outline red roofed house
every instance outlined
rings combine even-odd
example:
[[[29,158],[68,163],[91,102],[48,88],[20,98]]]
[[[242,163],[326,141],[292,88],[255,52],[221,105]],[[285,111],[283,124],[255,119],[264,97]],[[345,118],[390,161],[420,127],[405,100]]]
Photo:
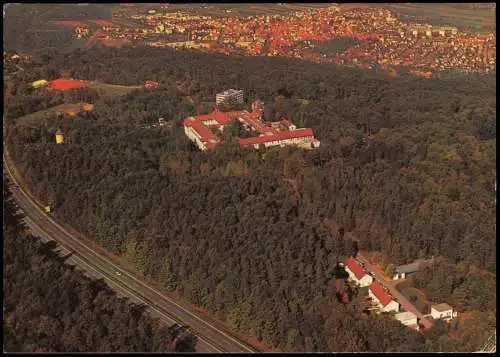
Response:
[[[244,138],[240,138],[239,141],[240,145],[244,146],[248,145],[252,145],[256,148],[259,148],[260,144],[262,144],[266,147],[281,145],[282,146],[294,144],[307,143],[312,143],[315,138],[312,129],[308,128],[303,128],[293,131],[285,131],[273,133],[270,135],[263,135],[256,137]]]
[[[149,80],[145,81],[144,86],[144,87],[149,88],[157,88],[159,85],[159,83],[154,81]]]
[[[349,278],[357,284],[363,287],[370,285],[373,281],[373,277],[368,274],[365,270],[353,257],[348,257],[345,267],[346,272],[349,274]]]
[[[220,141],[207,127],[193,117],[189,117],[184,120],[184,129],[186,134],[190,140],[194,141],[199,148],[203,151],[209,149],[213,149]]]
[[[292,131],[297,129],[295,125],[289,121],[285,119],[286,120],[281,120],[281,124],[287,128],[288,130]]]
[[[368,292],[369,296],[378,304],[382,311],[387,312],[393,311],[398,313],[399,309],[399,303],[392,299],[391,295],[385,291],[383,287],[379,282],[376,281],[369,285]]]

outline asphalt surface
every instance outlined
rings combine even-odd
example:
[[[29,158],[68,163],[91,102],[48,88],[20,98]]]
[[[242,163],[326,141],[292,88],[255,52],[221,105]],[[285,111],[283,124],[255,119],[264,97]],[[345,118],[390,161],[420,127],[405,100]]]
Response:
[[[107,284],[121,294],[129,297],[133,300],[145,304],[150,308],[153,315],[157,315],[169,324],[179,323],[187,327],[198,337],[196,351],[203,352],[257,352],[256,350],[239,340],[211,324],[187,309],[148,285],[130,273],[122,269],[68,232],[49,216],[45,214],[33,200],[19,185],[6,163],[6,158],[4,153],[4,165],[10,178],[12,195],[25,215],[25,222],[35,234],[43,236],[47,240],[54,240],[70,251],[72,255],[69,259],[76,265],[87,271],[93,276],[104,278]]]
[[[396,287],[395,285],[401,281],[387,281],[375,271],[369,261],[365,258],[359,253],[355,256],[360,262],[364,264],[365,268],[372,273],[379,282],[384,286],[385,286],[395,300],[407,311],[414,313],[418,318],[420,323],[427,329],[432,327],[432,323],[429,319],[425,318],[423,314],[419,311],[416,308]]]

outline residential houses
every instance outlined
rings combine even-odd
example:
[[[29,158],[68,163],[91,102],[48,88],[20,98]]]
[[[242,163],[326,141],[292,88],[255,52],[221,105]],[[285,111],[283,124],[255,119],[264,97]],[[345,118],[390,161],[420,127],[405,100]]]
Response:
[[[445,303],[440,303],[442,304],[435,305],[431,307],[431,314],[432,318],[436,319],[440,319],[446,321],[448,321],[452,319],[457,316],[457,313],[453,311],[453,308],[449,305]]]
[[[351,256],[347,260],[345,265],[345,269],[349,276],[349,280],[354,282],[361,287],[369,286],[374,280],[372,276],[368,274],[364,268]]]
[[[451,26],[435,26],[423,23],[419,24],[411,24],[401,21],[396,13],[380,8],[353,8],[346,10],[341,6],[320,8],[307,11],[297,11],[282,15],[237,17],[229,15],[213,17],[181,12],[166,12],[159,10],[152,14],[147,13],[132,15],[131,17],[142,22],[146,27],[137,29],[120,26],[104,26],[101,30],[105,32],[105,38],[125,38],[142,39],[147,43],[156,47],[176,47],[175,42],[184,43],[179,47],[193,48],[203,51],[249,55],[276,56],[299,58],[316,62],[328,62],[365,68],[380,68],[393,72],[392,66],[406,65],[413,74],[424,76],[447,69],[454,69],[464,72],[488,73],[495,68],[496,56],[496,42],[494,33],[483,35],[467,32]],[[356,37],[360,42],[333,56],[314,51],[314,43],[330,40],[339,37]]]
[[[404,325],[410,328],[413,328],[417,330],[419,329],[418,318],[415,314],[409,311],[405,311],[405,312],[398,313],[394,315],[395,319],[399,321]]]
[[[419,271],[424,264],[432,262],[432,259],[428,260],[419,259],[409,264],[401,265],[396,267],[395,270],[393,277],[393,280],[406,279],[407,275]]]
[[[368,290],[368,294],[379,307],[382,312],[399,312],[399,303],[392,298],[392,297],[384,288],[378,281],[375,281],[369,285]]]

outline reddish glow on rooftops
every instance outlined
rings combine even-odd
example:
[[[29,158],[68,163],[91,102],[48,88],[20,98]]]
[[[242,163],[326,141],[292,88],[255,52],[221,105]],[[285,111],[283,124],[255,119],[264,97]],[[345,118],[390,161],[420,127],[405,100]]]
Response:
[[[347,259],[346,266],[353,272],[357,279],[360,279],[367,274],[364,268],[363,268],[352,256]]]
[[[369,288],[372,292],[377,298],[383,306],[385,306],[389,304],[392,300],[391,296],[387,293],[379,282],[376,281],[369,285]]]
[[[184,126],[192,128],[191,133],[186,134],[193,140],[199,140],[207,150],[213,149],[222,141],[208,128],[221,128],[230,123],[232,119],[237,119],[244,124],[248,125],[261,134],[260,136],[248,138],[238,138],[240,145],[252,145],[264,143],[272,143],[272,145],[298,143],[298,141],[286,142],[285,140],[304,138],[308,142],[320,142],[314,136],[312,129],[308,128],[301,128],[291,131],[280,131],[268,125],[261,121],[259,112],[236,111],[228,112],[222,112],[216,109],[211,113],[188,118],[184,120]],[[285,120],[289,127],[293,125],[290,121]]]
[[[286,131],[276,132],[272,135],[267,135],[255,137],[238,139],[241,145],[248,145],[259,144],[263,143],[289,139],[300,138],[314,135],[312,129],[308,128],[301,128],[303,129],[298,129],[294,131]]]

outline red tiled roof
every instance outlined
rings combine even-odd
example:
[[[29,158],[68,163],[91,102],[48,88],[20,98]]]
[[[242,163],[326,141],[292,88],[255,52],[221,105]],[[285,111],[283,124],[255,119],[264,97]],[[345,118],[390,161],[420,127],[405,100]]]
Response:
[[[214,110],[213,112],[208,114],[198,115],[195,118],[195,120],[200,122],[202,121],[209,120],[213,120],[217,121],[220,125],[225,125],[229,123],[231,119],[231,118],[236,117],[243,115],[244,115],[244,111],[220,112],[222,111]]]
[[[354,274],[357,278],[358,279],[360,279],[367,274],[364,268],[363,268],[352,256],[347,259],[346,265]]]
[[[215,147],[215,143],[210,142],[213,140],[217,143],[219,143],[219,141],[217,137],[206,127],[198,121],[187,118],[187,119],[184,120],[184,125],[192,127],[200,136],[202,141],[208,149],[211,149]]]
[[[210,150],[214,149],[216,145],[217,144],[215,144],[211,142],[205,142],[204,144],[207,149]]]
[[[219,123],[219,124],[224,125],[228,124],[230,122],[231,118],[240,116],[244,114],[244,111],[238,111],[226,112],[214,111],[215,120]]]
[[[286,131],[276,132],[272,135],[265,135],[257,137],[245,138],[240,138],[238,142],[242,145],[250,145],[263,143],[272,141],[290,139],[303,137],[310,136],[314,136],[312,129],[308,128],[303,128],[293,131]],[[269,127],[269,131],[273,131],[273,129]]]
[[[245,111],[222,112],[216,109],[211,113],[197,116],[193,118],[186,118],[183,125],[191,127],[196,131],[207,148],[208,149],[214,148],[221,141],[201,122],[210,120],[214,120],[219,124],[213,124],[209,127],[216,127],[227,124],[235,117],[240,119],[243,123],[251,126],[262,135],[258,137],[248,138],[239,138],[240,145],[248,145],[264,143],[266,142],[306,137],[310,136],[314,138],[313,130],[309,128],[303,128],[292,131],[279,131],[271,127],[260,121],[258,113],[249,113]],[[289,121],[285,121],[291,125],[293,124]]]
[[[289,127],[294,124],[292,123],[288,120],[284,119],[285,120],[281,120],[281,123],[287,127]]]
[[[387,305],[392,301],[392,297],[387,293],[379,282],[376,281],[369,285],[369,288],[372,292],[377,298],[383,306]]]
[[[263,134],[267,132],[275,133],[276,131],[272,128],[266,125],[256,118],[258,117],[258,113],[252,113],[254,112],[243,115],[242,115],[241,119],[247,124],[252,126],[255,130]]]

